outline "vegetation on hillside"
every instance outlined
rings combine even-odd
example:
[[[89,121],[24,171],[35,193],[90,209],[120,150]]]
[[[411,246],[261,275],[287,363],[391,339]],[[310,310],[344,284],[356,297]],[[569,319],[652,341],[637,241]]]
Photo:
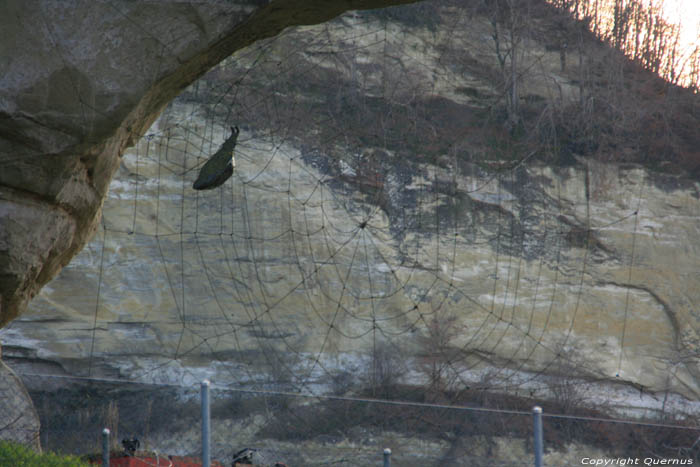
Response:
[[[700,49],[683,51],[678,24],[670,24],[664,17],[658,3],[649,5],[637,0],[551,0],[555,7],[554,20],[563,27],[562,46],[579,55],[579,65],[572,77],[579,85],[579,101],[563,106],[560,127],[563,145],[578,153],[605,161],[642,163],[662,170],[700,175],[700,104]],[[597,54],[590,54],[587,44],[601,40],[608,48]]]
[[[335,20],[364,39],[313,36],[291,30],[294,40],[274,43],[251,63],[238,59],[204,77],[214,83],[235,81],[238,90],[230,103],[227,96],[216,97],[218,118],[229,118],[236,107],[258,107],[263,96],[274,96],[272,108],[261,111],[259,121],[246,122],[253,128],[296,139],[305,152],[317,152],[338,159],[347,158],[349,149],[381,148],[412,163],[438,163],[444,158],[509,169],[510,165],[493,166],[489,164],[536,159],[552,164],[569,164],[590,158],[600,162],[639,163],[664,172],[700,176],[700,95],[696,90],[700,75],[700,50],[686,56],[679,51],[678,30],[666,22],[658,10],[641,8],[638,1],[605,0],[612,5],[613,25],[607,30],[602,26],[611,19],[601,14],[603,0],[443,0],[357,13],[356,17]],[[401,45],[395,44],[368,25],[397,25],[408,40]],[[434,84],[456,77],[463,82]],[[215,84],[203,92],[219,92]]]
[[[475,0],[464,2],[476,15],[486,16],[491,26],[492,44],[497,60],[493,75],[502,92],[492,100],[482,127],[486,135],[498,132],[499,127],[509,131],[499,133],[516,152],[518,160],[532,151],[550,163],[571,163],[578,157],[618,163],[635,162],[668,172],[700,175],[700,97],[697,86],[700,82],[700,50],[685,56],[681,53],[677,26],[667,23],[658,9],[643,6],[640,1],[600,0],[501,0],[494,2]],[[524,90],[535,81],[555,79],[574,86],[576,91],[572,96],[562,92],[547,96],[527,95]],[[549,68],[544,74],[533,65],[543,45],[545,51],[559,53],[559,66]],[[603,16],[604,2],[610,9],[610,16]]]

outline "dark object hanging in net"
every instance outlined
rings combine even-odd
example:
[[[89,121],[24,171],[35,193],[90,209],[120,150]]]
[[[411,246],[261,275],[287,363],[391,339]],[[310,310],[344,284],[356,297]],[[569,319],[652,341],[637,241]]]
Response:
[[[233,173],[235,162],[233,151],[235,147],[239,133],[238,127],[231,127],[232,132],[231,136],[227,139],[219,149],[202,167],[193,185],[193,189],[198,190],[206,190],[215,188],[223,184]]]

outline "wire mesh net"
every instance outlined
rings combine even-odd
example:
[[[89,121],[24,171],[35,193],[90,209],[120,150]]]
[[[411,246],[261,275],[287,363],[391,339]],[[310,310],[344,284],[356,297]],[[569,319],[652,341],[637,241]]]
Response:
[[[99,450],[99,434],[105,425],[112,430],[115,451],[123,439],[138,437],[142,448],[180,456],[197,454],[198,384],[204,377],[213,380],[213,455],[224,460],[248,446],[267,463],[280,461],[293,465],[379,465],[388,446],[397,465],[521,465],[530,462],[530,398],[553,399],[553,414],[600,403],[586,392],[594,384],[632,373],[634,360],[649,355],[662,362],[672,388],[684,385],[684,366],[697,362],[697,354],[657,355],[658,346],[673,339],[673,323],[663,321],[648,334],[632,312],[652,299],[647,290],[610,283],[615,302],[602,309],[601,287],[589,278],[608,262],[616,276],[630,279],[635,268],[651,268],[638,253],[657,244],[653,236],[639,237],[640,226],[655,219],[647,195],[651,181],[636,172],[628,185],[615,185],[601,168],[557,178],[550,167],[529,162],[556,156],[561,148],[550,101],[535,99],[522,139],[505,139],[503,89],[479,87],[478,83],[502,80],[475,59],[495,62],[492,23],[471,20],[477,10],[427,3],[375,12],[352,12],[326,25],[294,28],[236,53],[184,91],[124,157],[104,205],[104,217],[95,238],[33,304],[32,313],[2,331],[6,354],[16,350],[17,366],[31,391],[42,420],[41,442],[45,449],[74,453]],[[645,453],[698,457],[693,437],[647,431],[619,434],[606,422],[545,418],[546,444],[565,450],[584,439],[605,454],[628,444]],[[195,191],[191,186],[202,166],[229,136],[232,125],[240,128],[233,175],[219,190]],[[26,330],[48,319],[53,322],[33,336],[51,347],[21,360]],[[542,55],[523,53],[529,86],[548,76]],[[651,413],[664,414],[666,403],[643,395]],[[466,411],[448,406],[492,406],[501,412]],[[617,208],[600,215],[608,196],[618,198]],[[77,279],[84,294],[61,292]],[[396,405],[378,404],[367,399],[402,402]]]

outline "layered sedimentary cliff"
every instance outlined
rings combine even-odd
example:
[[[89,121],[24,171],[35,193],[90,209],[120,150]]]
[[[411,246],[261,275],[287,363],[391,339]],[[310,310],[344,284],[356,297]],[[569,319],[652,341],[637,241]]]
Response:
[[[350,1],[342,2],[292,1],[250,2],[164,2],[150,3],[81,1],[68,3],[57,1],[32,2],[12,1],[4,4],[2,19],[3,40],[0,46],[0,273],[0,327],[5,325],[22,313],[30,299],[69,262],[95,232],[105,195],[124,148],[133,144],[153,122],[164,106],[188,84],[234,51],[281,32],[287,26],[325,21],[348,9],[377,7],[401,2]]]
[[[370,379],[380,347],[403,356],[395,377],[422,383],[436,376],[430,368],[445,367],[440,383],[526,390],[548,396],[542,375],[558,374],[601,383],[595,399],[666,410],[681,398],[653,396],[660,391],[693,400],[700,396],[697,323],[698,285],[700,184],[688,176],[663,174],[635,164],[608,164],[570,153],[568,160],[547,163],[525,152],[514,158],[496,116],[501,91],[491,70],[498,63],[488,20],[447,9],[425,14],[349,14],[327,25],[292,30],[278,39],[241,51],[186,90],[123,158],[105,202],[104,225],[83,252],[33,302],[31,312],[11,324],[2,334],[14,363],[57,373],[120,376],[131,380],[191,383],[207,375],[222,384],[282,382],[304,389],[326,389],[345,373]],[[560,53],[531,38],[522,65],[531,72],[520,82],[524,103],[578,100],[577,77],[586,70],[561,66]],[[225,139],[232,124],[241,126],[234,177],[220,190],[198,193],[190,188],[201,162]],[[615,399],[610,387],[632,387],[639,400]],[[555,107],[542,105],[542,112],[522,118],[547,119]],[[451,29],[434,27],[452,17]],[[586,53],[600,58],[599,48]]]

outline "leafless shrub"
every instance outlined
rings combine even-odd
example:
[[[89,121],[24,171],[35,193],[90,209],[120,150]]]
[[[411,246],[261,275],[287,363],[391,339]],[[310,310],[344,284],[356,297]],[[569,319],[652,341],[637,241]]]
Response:
[[[453,345],[453,341],[462,331],[455,315],[446,312],[438,311],[427,320],[424,334],[420,340],[420,369],[427,376],[428,382],[427,392],[432,399],[451,389],[458,378],[453,364],[461,351]]]
[[[392,389],[396,387],[407,370],[399,348],[388,341],[381,341],[375,345],[364,372],[364,378],[367,386],[376,397],[392,397]]]
[[[547,388],[550,398],[559,413],[568,414],[576,414],[591,407],[588,387],[585,383],[581,368],[586,366],[579,356],[580,354],[575,347],[563,341],[555,345],[556,359],[549,367],[546,375],[542,376],[542,380]]]

